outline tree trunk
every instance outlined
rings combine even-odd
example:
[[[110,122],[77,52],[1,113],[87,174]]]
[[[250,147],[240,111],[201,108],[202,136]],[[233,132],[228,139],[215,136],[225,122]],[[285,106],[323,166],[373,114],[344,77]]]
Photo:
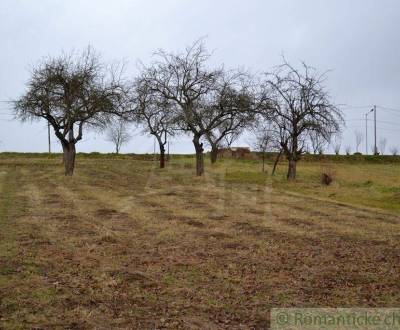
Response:
[[[193,139],[193,143],[195,148],[196,154],[196,175],[198,176],[202,176],[204,173],[204,164],[203,147],[203,143],[200,142],[200,137],[196,137],[196,135]]]
[[[218,154],[218,147],[216,146],[212,146],[211,150],[210,155],[211,164],[215,164],[217,160]]]
[[[272,176],[274,175],[278,164],[281,156],[282,155],[282,151],[281,149],[274,163],[273,169],[271,174]]]
[[[72,176],[74,172],[75,161],[76,153],[75,144],[71,142],[67,144],[63,144],[63,158],[65,169],[65,176]]]
[[[161,142],[160,144],[160,169],[165,168],[165,148],[163,144]]]
[[[288,169],[287,178],[289,180],[294,180],[296,177],[296,171],[297,161],[292,159],[289,159],[289,165]]]

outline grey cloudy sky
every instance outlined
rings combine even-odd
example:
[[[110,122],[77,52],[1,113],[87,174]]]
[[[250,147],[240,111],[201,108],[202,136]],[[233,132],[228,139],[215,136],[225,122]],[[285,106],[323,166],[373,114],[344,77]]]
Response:
[[[346,104],[343,108],[347,120],[347,128],[344,134],[345,144],[354,145],[354,130],[365,131],[364,113],[374,104],[398,110],[389,110],[378,108],[378,138],[387,137],[388,147],[400,144],[400,0],[282,0],[278,1],[260,0],[201,0],[68,0],[1,0],[0,5],[0,100],[5,101],[16,98],[23,93],[29,74],[28,69],[42,57],[48,55],[57,55],[63,50],[81,49],[90,44],[103,55],[105,60],[115,60],[124,59],[129,61],[128,74],[134,75],[137,60],[149,61],[153,51],[159,48],[173,51],[181,49],[203,36],[207,36],[206,42],[209,49],[214,51],[212,62],[216,64],[224,63],[226,67],[245,67],[257,72],[266,71],[280,63],[280,57],[282,53],[293,63],[303,60],[323,71],[331,68],[326,84],[336,104]],[[46,126],[44,122],[22,124],[11,120],[7,103],[0,102],[0,151],[47,151]],[[78,144],[78,151],[112,151],[113,146],[101,135],[90,133]],[[124,152],[152,152],[153,140],[136,132],[131,142],[123,148]],[[173,141],[172,152],[192,152],[192,146],[188,137]],[[53,149],[59,150],[58,144],[53,138]],[[244,137],[239,144],[247,142]]]

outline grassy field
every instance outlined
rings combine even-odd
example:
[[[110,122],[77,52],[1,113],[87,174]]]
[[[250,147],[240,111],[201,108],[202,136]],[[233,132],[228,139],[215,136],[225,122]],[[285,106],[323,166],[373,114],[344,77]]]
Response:
[[[202,178],[194,177],[194,160],[186,157],[172,159],[165,170],[158,170],[153,162],[124,157],[80,156],[77,161],[76,175],[72,178],[64,178],[60,156],[0,155],[0,328],[11,329],[89,329],[131,328],[140,329],[267,329],[269,322],[269,310],[274,307],[397,307],[400,302],[400,163],[387,163],[310,161],[300,163],[296,183],[285,182],[285,164],[280,165],[277,175],[273,179],[260,172],[260,162],[226,160],[206,169],[207,175]],[[320,184],[321,171],[334,173],[335,181],[329,188]]]

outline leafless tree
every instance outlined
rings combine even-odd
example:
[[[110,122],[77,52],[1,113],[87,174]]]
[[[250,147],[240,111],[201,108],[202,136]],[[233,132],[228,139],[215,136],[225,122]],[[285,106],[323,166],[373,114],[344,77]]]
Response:
[[[128,124],[123,118],[119,118],[116,120],[114,120],[110,122],[107,126],[106,135],[107,133],[107,140],[113,143],[115,147],[115,151],[118,155],[122,146],[122,145],[126,144],[131,139],[131,135],[129,133],[129,129]]]
[[[152,90],[147,79],[138,78],[135,83],[134,90],[134,103],[136,106],[133,112],[133,120],[144,126],[144,130],[155,137],[159,145],[160,155],[160,168],[165,168],[165,155],[168,136],[173,136],[176,132],[175,122],[174,116],[177,112],[173,110],[174,103],[164,97],[160,94]]]
[[[381,138],[379,141],[379,151],[381,155],[384,155],[386,150],[387,140],[386,138]]]
[[[273,133],[271,129],[271,125],[266,122],[261,121],[254,124],[251,130],[254,136],[254,139],[251,144],[253,149],[258,152],[262,154],[262,172],[265,172],[265,159],[267,150],[273,151]]]
[[[339,155],[340,154],[340,150],[341,146],[340,144],[335,144],[334,147],[334,151],[335,155]]]
[[[190,132],[196,153],[196,174],[199,176],[203,175],[204,171],[203,139],[207,133],[217,128],[220,124],[222,119],[228,115],[225,109],[217,109],[208,102],[211,92],[215,91],[218,79],[221,74],[222,69],[212,70],[207,67],[207,62],[210,56],[200,40],[180,54],[168,53],[164,51],[160,51],[156,53],[157,59],[153,64],[143,70],[142,77],[150,87],[152,92],[172,103],[173,109],[177,110],[175,116],[175,121],[183,131]]]
[[[334,153],[337,155],[341,154],[340,153],[341,146],[342,142],[341,138],[338,134],[337,136],[335,136],[333,144]]]
[[[312,131],[309,133],[309,137],[312,149],[314,154],[322,154],[324,148],[327,144],[328,143],[327,140],[316,131]]]
[[[289,162],[287,177],[290,181],[296,178],[296,171],[297,163],[304,151],[306,146],[306,142],[312,132],[316,133],[327,141],[329,141],[331,136],[340,131],[340,127],[343,122],[341,111],[331,102],[330,97],[326,91],[324,86],[325,74],[318,74],[316,70],[303,63],[302,69],[298,69],[290,65],[287,61],[280,65],[274,73],[266,75],[266,80],[264,85],[267,102],[265,108],[265,115],[273,124],[274,128],[279,134],[280,145]]]
[[[211,163],[215,163],[217,159],[218,149],[225,144],[229,146],[240,136],[246,126],[250,124],[253,118],[254,114],[252,110],[253,104],[253,95],[251,91],[251,80],[244,74],[240,72],[231,72],[221,71],[214,87],[207,96],[202,98],[204,111],[200,120],[205,131],[206,140],[211,147]]]
[[[362,132],[358,131],[356,131],[354,132],[355,136],[356,146],[356,150],[357,154],[359,152],[359,148],[362,142],[364,137]]]
[[[53,58],[46,58],[36,67],[32,69],[27,92],[19,99],[14,102],[15,114],[22,120],[30,120],[44,118],[52,127],[63,148],[65,171],[65,175],[72,176],[74,171],[76,150],[75,144],[82,139],[84,127],[104,125],[109,117],[109,113],[117,113],[124,102],[125,91],[121,83],[121,71],[117,71],[115,67],[109,70],[100,62],[100,57],[90,47],[88,49],[79,54],[72,53]]]
[[[250,142],[252,148],[262,153],[263,167],[264,172],[265,156],[267,151],[276,153],[276,156],[271,173],[272,177],[275,173],[278,164],[281,158],[283,151],[281,147],[280,140],[280,136],[278,131],[274,127],[272,123],[263,116],[259,114],[257,114],[249,129],[253,134],[255,136],[254,140]]]
[[[399,148],[396,146],[392,146],[390,149],[391,154],[394,156],[398,155],[399,151]]]
[[[351,153],[351,147],[352,146],[348,145],[345,147],[345,151],[346,155],[350,155]]]
[[[225,147],[230,148],[235,141],[242,135],[245,130],[246,129],[240,128],[233,130],[225,135],[223,139],[222,146],[227,146]],[[221,130],[225,129],[224,128],[223,125],[220,129]]]

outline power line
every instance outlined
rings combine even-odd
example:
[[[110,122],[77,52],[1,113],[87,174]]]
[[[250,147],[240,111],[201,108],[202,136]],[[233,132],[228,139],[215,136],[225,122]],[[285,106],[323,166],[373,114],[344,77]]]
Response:
[[[399,133],[400,131],[400,127],[399,129],[389,128],[385,127],[377,126],[377,129],[380,131],[391,131]],[[357,125],[354,125],[346,127],[350,129],[357,128],[365,128],[365,126]]]
[[[347,109],[358,109],[369,108],[373,108],[373,105],[364,105],[360,106],[356,105],[348,105],[344,104],[346,105],[339,105],[340,108]],[[398,108],[393,108],[384,106],[376,105],[378,109],[379,108],[386,110],[400,112],[400,109]]]
[[[374,106],[372,105],[364,105],[360,106],[356,105],[349,105],[345,104],[343,105],[339,105],[339,107],[342,107],[344,109],[358,109],[371,108]]]
[[[374,124],[374,154],[377,154],[377,129],[378,131],[377,123],[388,125],[391,125],[400,126],[400,123],[398,123],[391,121],[377,120],[377,108],[390,111],[395,112],[400,114],[400,109],[398,109],[386,107],[374,105],[371,110],[370,106],[368,112],[365,113],[365,118],[366,150],[366,154],[368,154],[368,123],[370,120],[369,121],[368,116],[372,111],[374,116],[373,122]],[[395,132],[400,132],[400,129],[394,129],[378,127],[380,131]],[[350,121],[360,121],[364,119],[347,119],[346,121],[345,119],[346,124]],[[351,108],[365,108],[367,107],[361,106],[354,106]]]
[[[400,123],[398,122],[388,122],[390,121],[377,120],[378,123],[381,123],[393,125],[397,126],[398,124],[400,127]],[[349,119],[345,120],[346,122],[349,121],[365,121],[365,119]],[[369,122],[374,122],[374,120],[370,119],[366,120]]]
[[[379,108],[390,111],[399,112],[400,112],[400,109],[390,108],[389,107],[377,106]]]
[[[391,125],[400,126],[400,123],[392,122],[387,121],[377,120],[378,123],[390,124]]]

